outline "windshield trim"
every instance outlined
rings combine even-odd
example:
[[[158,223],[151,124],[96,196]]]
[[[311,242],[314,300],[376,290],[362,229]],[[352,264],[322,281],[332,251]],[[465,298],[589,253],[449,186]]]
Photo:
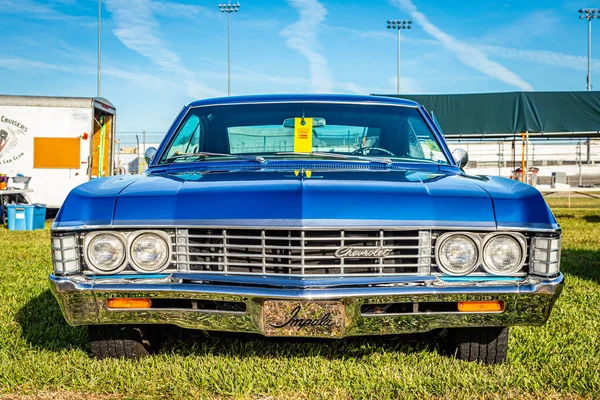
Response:
[[[424,110],[423,105],[412,105],[392,103],[381,101],[340,101],[318,100],[285,100],[287,101],[276,100],[272,101],[264,100],[258,101],[248,101],[228,103],[217,103],[191,106],[187,106],[185,112],[182,111],[176,121],[169,130],[159,146],[157,153],[153,158],[147,168],[169,166],[175,163],[160,163],[159,160],[161,160],[165,152],[170,146],[180,128],[192,110],[210,107],[268,104],[333,104],[350,105],[398,107],[416,109],[424,120],[426,125],[433,134],[438,145],[442,150],[447,160],[447,164],[432,161],[438,165],[445,165],[456,166],[455,162],[440,131],[432,124],[427,112],[422,111]],[[392,160],[393,163],[400,163],[406,161],[396,161]],[[184,163],[176,163],[181,165]]]

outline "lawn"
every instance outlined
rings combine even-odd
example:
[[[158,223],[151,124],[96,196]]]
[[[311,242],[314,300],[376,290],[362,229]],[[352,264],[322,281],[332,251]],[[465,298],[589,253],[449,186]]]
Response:
[[[49,289],[46,278],[51,270],[48,230],[33,232],[11,232],[0,230],[0,382],[0,396],[30,395],[43,398],[77,398],[84,395],[102,398],[140,397],[191,398],[337,398],[341,399],[356,398],[530,398],[598,398],[600,390],[600,208],[554,208],[564,231],[564,240],[562,269],[567,279],[567,285],[553,312],[548,324],[542,327],[511,327],[508,363],[498,366],[486,366],[458,361],[443,355],[435,345],[384,340],[363,339],[326,342],[276,342],[264,340],[207,339],[196,343],[171,343],[158,355],[139,361],[112,360],[96,361],[88,356],[87,333],[85,328],[67,326]]]

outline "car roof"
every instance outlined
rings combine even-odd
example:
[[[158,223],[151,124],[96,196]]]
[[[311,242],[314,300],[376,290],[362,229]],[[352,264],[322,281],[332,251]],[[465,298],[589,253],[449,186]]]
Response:
[[[265,94],[263,95],[258,95],[236,96],[204,99],[195,101],[189,104],[189,107],[195,107],[211,105],[237,104],[248,103],[290,102],[324,102],[384,104],[389,104],[412,107],[418,107],[419,104],[411,100],[397,98],[378,96],[357,95],[335,94]]]

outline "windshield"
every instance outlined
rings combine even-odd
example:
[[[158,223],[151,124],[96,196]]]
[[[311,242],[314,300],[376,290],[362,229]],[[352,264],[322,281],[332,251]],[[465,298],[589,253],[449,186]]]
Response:
[[[449,164],[434,135],[417,109],[408,107],[366,105],[295,103],[271,104],[270,103],[201,107],[191,109],[163,153],[159,163],[181,163],[222,157],[259,156],[267,158],[289,157],[296,153],[303,157],[322,157],[328,154],[343,157],[357,156],[378,158],[384,157],[393,161],[413,161]]]

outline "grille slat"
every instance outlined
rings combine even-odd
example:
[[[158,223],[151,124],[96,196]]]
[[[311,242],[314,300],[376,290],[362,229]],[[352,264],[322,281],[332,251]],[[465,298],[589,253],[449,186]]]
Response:
[[[314,230],[292,229],[196,228],[177,230],[177,236],[183,236],[178,241],[177,256],[186,259],[186,268],[191,272],[237,274],[249,274],[311,276],[362,275],[366,276],[396,274],[429,274],[431,262],[430,258],[421,257],[423,232],[380,229],[326,229]],[[359,252],[374,251],[373,255],[352,253],[341,257],[336,255],[336,251],[343,247],[349,247]],[[385,250],[385,256],[374,250]],[[430,247],[431,243],[426,241],[425,246]]]

